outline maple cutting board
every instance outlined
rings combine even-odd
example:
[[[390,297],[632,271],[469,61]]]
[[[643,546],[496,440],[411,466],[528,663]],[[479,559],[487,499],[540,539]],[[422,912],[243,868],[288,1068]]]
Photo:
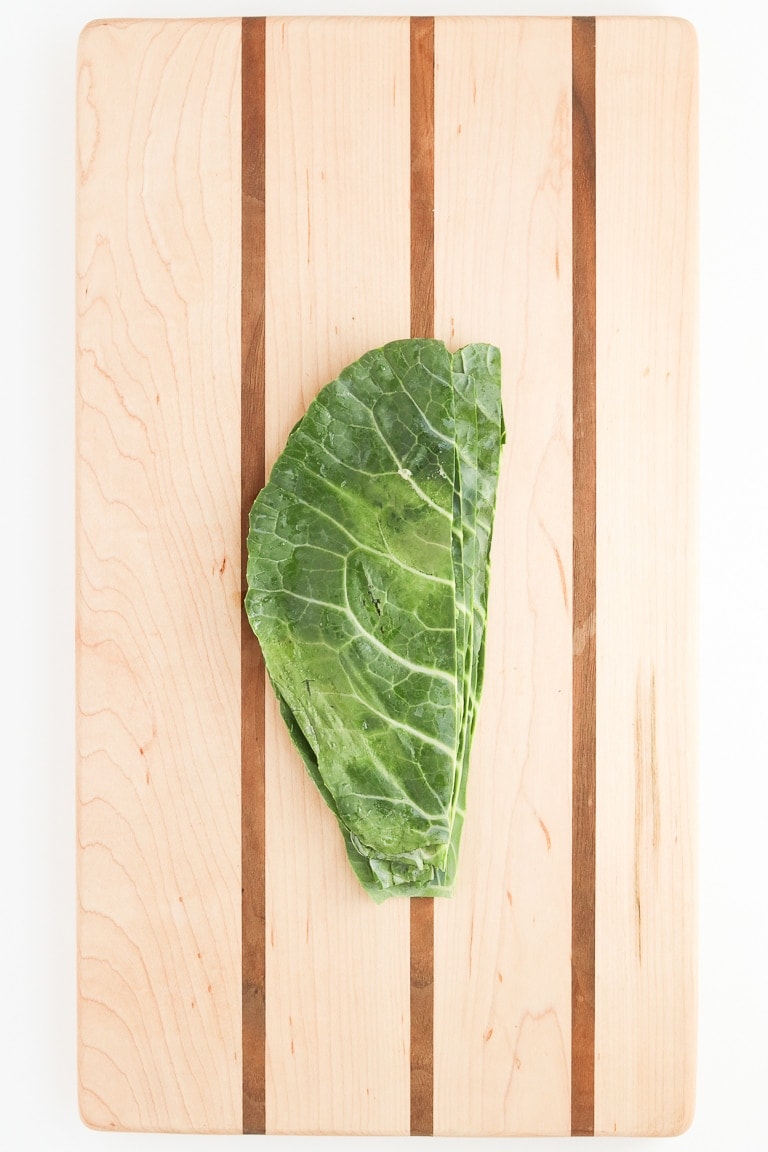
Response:
[[[695,1067],[695,614],[697,150],[695,37],[689,25],[670,19],[373,18],[95,22],[81,36],[78,73],[77,666],[80,1107],[85,1122],[101,1128],[221,1132],[508,1134],[675,1134],[691,1121]],[[319,388],[365,350],[411,334],[500,345],[507,432],[493,549],[486,682],[473,754],[457,891],[451,900],[370,902],[349,870],[338,831],[289,742],[241,608],[246,511],[292,427]]]

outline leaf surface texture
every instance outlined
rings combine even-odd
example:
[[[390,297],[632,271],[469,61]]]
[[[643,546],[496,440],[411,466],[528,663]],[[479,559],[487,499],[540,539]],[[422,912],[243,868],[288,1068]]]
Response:
[[[392,895],[449,895],[454,884],[465,805],[469,757],[483,675],[490,549],[501,449],[505,436],[501,403],[499,350],[489,344],[471,344],[452,355],[440,340],[403,340],[365,354],[321,390],[291,434],[250,514],[246,607],[288,730],[311,776],[338,821],[352,867],[365,889],[377,901]]]

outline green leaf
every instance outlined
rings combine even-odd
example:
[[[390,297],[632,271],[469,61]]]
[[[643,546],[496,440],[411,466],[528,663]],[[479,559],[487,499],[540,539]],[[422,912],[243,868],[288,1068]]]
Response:
[[[452,356],[440,341],[405,340],[368,352],[321,391],[292,432],[250,514],[246,608],[291,737],[311,776],[339,822],[351,865],[371,896],[449,894],[454,881],[465,805],[467,769],[482,680],[490,544],[501,446],[504,439],[498,350],[488,345],[471,345]]]

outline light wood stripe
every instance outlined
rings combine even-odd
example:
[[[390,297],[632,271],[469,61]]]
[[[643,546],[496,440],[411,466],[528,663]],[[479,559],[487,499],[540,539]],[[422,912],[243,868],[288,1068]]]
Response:
[[[595,929],[595,822],[596,568],[595,500],[596,496],[596,226],[595,163],[595,18],[576,18],[572,22],[573,247],[573,705],[572,880],[572,992],[571,1135],[593,1135],[594,1128]]]
[[[266,19],[268,108],[266,138],[267,255],[266,260],[266,464],[269,471],[293,427],[323,384],[367,350],[409,333],[409,19]],[[361,887],[349,865],[337,822],[301,763],[269,686],[266,696],[267,1131],[272,1134],[406,1135],[409,1127],[409,903],[401,898],[377,906]]]
[[[241,335],[242,356],[241,399],[241,593],[245,596],[246,582],[248,516],[250,508],[265,478],[265,17],[242,20],[242,292]],[[243,1133],[263,1134],[266,1129],[265,1064],[265,670],[259,646],[243,610],[241,617],[241,719],[242,955]]]
[[[238,18],[214,22],[141,20],[91,23],[80,37],[78,68],[77,405],[77,625],[79,1090],[82,1117],[90,1126],[111,1130],[238,1133],[242,1127],[240,829],[240,395],[241,27]]]
[[[567,1135],[570,1130],[571,897],[572,458],[571,91],[571,18],[479,19],[439,17],[435,29],[435,334],[455,348],[474,340],[490,340],[501,349],[503,400],[508,436],[502,456],[490,576],[485,678],[470,766],[466,816],[454,897],[435,902],[435,1134],[440,1136]]]
[[[410,20],[410,134],[411,168],[410,225],[411,261],[411,337],[431,339],[434,335],[434,17],[417,17]],[[431,1135],[433,1130],[434,1066],[434,901],[430,898],[415,898],[410,901],[410,1130],[412,1135]]]
[[[598,580],[596,882],[595,1134],[674,1135],[690,1124],[694,1100],[696,1037],[696,894],[695,810],[697,611],[694,569],[696,539],[696,438],[697,117],[695,32],[684,20],[597,20],[596,72],[598,245],[597,258],[597,576]]]

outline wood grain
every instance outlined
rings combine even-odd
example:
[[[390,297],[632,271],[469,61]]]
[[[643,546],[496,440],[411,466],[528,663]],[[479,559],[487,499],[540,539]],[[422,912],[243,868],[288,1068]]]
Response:
[[[571,1135],[584,1136],[594,1134],[595,911],[596,619],[596,187],[595,158],[595,18],[577,18],[572,21],[573,197],[573,540],[573,699],[572,874]]]
[[[99,1128],[235,1132],[241,1129],[240,840],[240,22],[155,22],[91,24],[80,39],[78,66],[77,624],[79,1095],[84,1122]]]
[[[247,542],[250,506],[265,483],[265,267],[266,258],[265,165],[266,96],[265,17],[252,17],[242,21],[241,117],[242,121],[241,304],[241,597],[247,593]],[[244,612],[241,613],[241,831],[242,878],[243,1132],[260,1134],[266,1131],[265,1061],[266,1057],[265,920],[265,670],[260,648]]]
[[[454,347],[478,339],[500,345],[508,440],[504,450],[492,555],[485,684],[470,768],[467,811],[456,892],[452,900],[435,903],[435,1132],[442,1135],[566,1134],[570,1124],[571,677],[572,658],[571,483],[572,312],[571,307],[571,20],[436,19],[435,176],[436,334]]]
[[[408,333],[410,303],[409,200],[409,23],[407,19],[334,20],[321,18],[267,21],[267,221],[267,466],[271,466],[291,428],[320,387],[365,350]],[[348,864],[338,828],[294,751],[274,701],[267,697],[267,1127],[272,1133],[409,1133],[409,910],[407,900],[376,906],[361,889]]]
[[[695,548],[696,450],[697,105],[695,36],[689,24],[674,20],[616,20],[597,20],[597,611],[597,954],[595,1129],[600,1133],[672,1135],[686,1127],[692,1116],[695,1069],[695,803],[696,715],[694,699],[696,644]]]

